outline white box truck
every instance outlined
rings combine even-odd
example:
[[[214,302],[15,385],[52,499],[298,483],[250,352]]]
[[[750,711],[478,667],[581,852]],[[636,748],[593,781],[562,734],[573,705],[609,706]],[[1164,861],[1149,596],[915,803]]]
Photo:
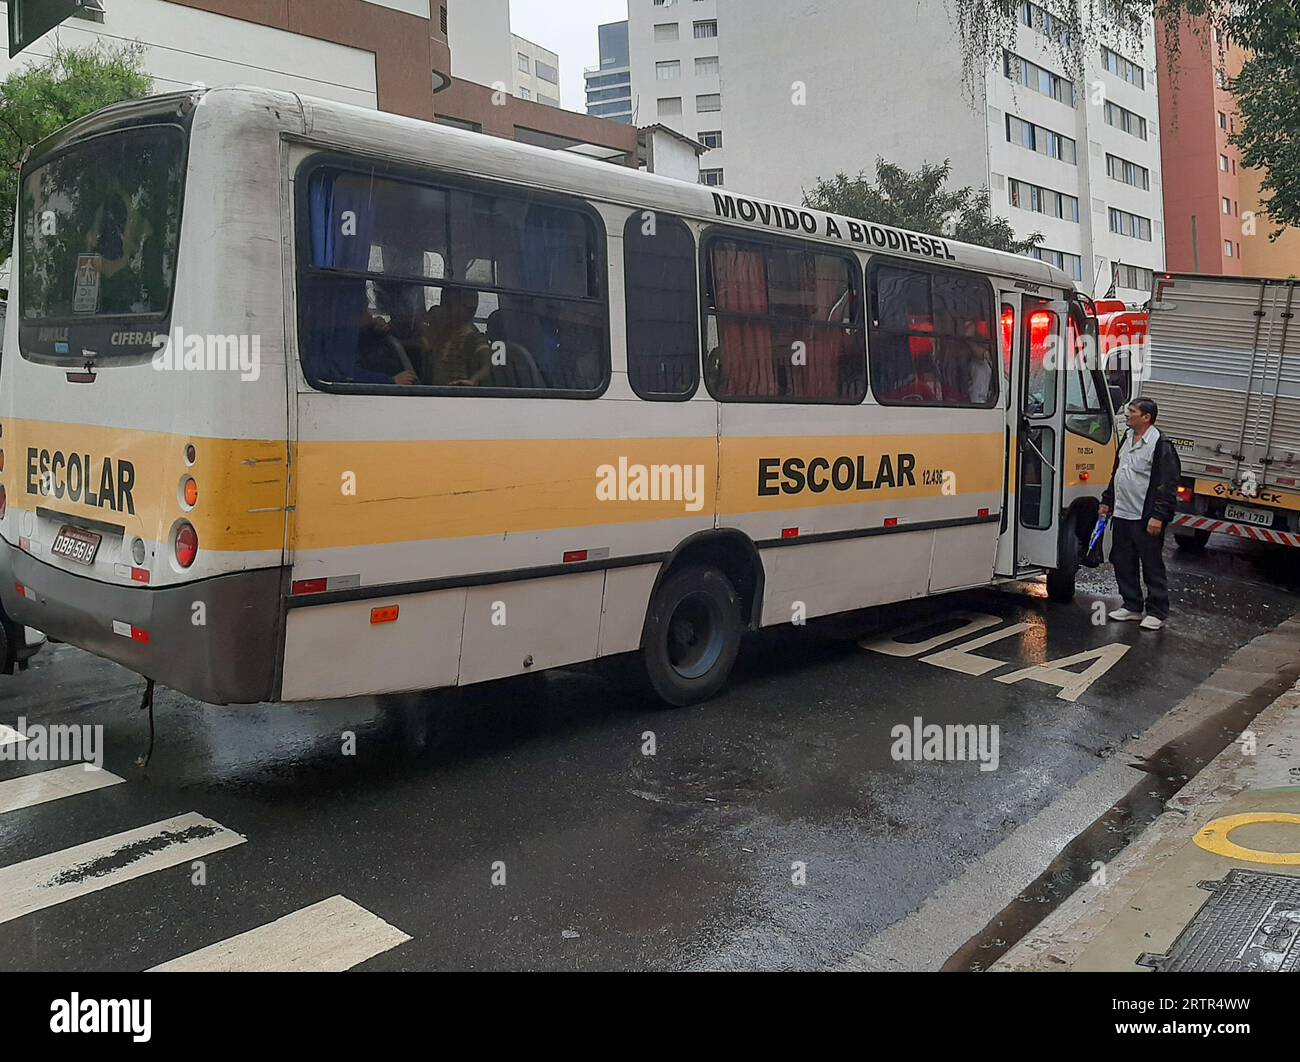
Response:
[[[1180,548],[1203,549],[1212,533],[1300,548],[1300,320],[1300,281],[1157,273],[1150,311],[1150,336],[1146,364],[1137,374],[1136,393],[1154,399],[1159,405],[1158,428],[1179,450],[1183,473],[1172,531]]]

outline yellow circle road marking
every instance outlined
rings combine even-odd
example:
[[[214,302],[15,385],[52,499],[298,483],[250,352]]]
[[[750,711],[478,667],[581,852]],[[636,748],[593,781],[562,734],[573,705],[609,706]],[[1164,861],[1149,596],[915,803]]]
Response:
[[[1261,824],[1279,824],[1300,826],[1300,814],[1273,812],[1260,812],[1227,816],[1214,820],[1198,831],[1194,839],[1197,846],[1214,854],[1243,861],[1275,865],[1300,866],[1300,852],[1275,852],[1246,848],[1231,841],[1229,835],[1235,830],[1246,825]]]

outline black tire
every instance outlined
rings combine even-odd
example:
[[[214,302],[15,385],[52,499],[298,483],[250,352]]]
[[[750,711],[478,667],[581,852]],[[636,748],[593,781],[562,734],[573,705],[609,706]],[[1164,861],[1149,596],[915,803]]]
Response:
[[[1187,534],[1175,533],[1173,536],[1175,543],[1179,550],[1191,553],[1199,553],[1204,551],[1210,538],[1210,531],[1198,530]]]
[[[1060,532],[1057,567],[1047,573],[1048,599],[1057,603],[1072,603],[1076,595],[1076,583],[1082,545],[1078,533],[1076,514],[1072,512],[1067,516]]]
[[[653,693],[666,704],[679,707],[701,703],[715,696],[726,683],[737,657],[743,633],[739,598],[730,580],[719,570],[706,566],[692,566],[671,574],[658,589],[648,611],[640,657],[645,679]]]

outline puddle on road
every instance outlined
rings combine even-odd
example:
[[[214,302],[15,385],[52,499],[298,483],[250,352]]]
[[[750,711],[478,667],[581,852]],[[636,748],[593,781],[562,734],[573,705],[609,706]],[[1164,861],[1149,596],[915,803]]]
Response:
[[[1196,774],[1239,737],[1253,719],[1300,679],[1299,663],[1204,721],[1145,759],[1136,761],[1132,765],[1148,773],[1120,800],[1068,844],[1037,879],[944,963],[942,971],[983,972],[1022,939],[1094,875],[1094,863],[1107,864],[1164,811],[1166,803]]]

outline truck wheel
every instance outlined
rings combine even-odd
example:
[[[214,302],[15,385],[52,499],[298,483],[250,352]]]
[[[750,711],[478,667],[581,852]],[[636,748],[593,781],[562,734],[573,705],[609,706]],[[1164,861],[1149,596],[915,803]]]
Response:
[[[1076,592],[1076,579],[1079,566],[1081,543],[1078,535],[1076,514],[1072,512],[1066,518],[1060,533],[1057,567],[1047,573],[1048,600],[1059,603],[1069,603],[1074,600]]]
[[[645,677],[653,691],[663,702],[678,707],[700,703],[713,697],[724,686],[737,657],[742,636],[739,598],[730,580],[719,570],[706,566],[692,566],[673,574],[662,584],[651,603],[645,627],[641,653]]]
[[[1176,545],[1179,550],[1191,553],[1199,553],[1204,551],[1210,536],[1210,531],[1199,530],[1186,534],[1175,533],[1173,537]]]

